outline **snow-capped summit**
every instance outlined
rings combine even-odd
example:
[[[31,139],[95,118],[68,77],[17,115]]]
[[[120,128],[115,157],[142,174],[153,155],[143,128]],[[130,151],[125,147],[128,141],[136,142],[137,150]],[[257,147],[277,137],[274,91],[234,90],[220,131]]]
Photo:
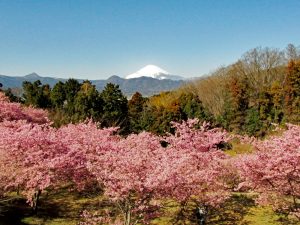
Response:
[[[164,79],[180,80],[184,79],[182,77],[169,74],[170,73],[166,71],[157,66],[153,65],[148,65],[146,66],[134,73],[127,76],[126,75],[126,79],[129,79],[143,77],[149,77],[161,80]]]

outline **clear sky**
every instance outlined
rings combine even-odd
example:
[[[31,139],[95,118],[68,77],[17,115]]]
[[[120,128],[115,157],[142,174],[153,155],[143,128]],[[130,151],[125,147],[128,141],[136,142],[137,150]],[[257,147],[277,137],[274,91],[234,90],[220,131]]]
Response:
[[[11,75],[23,75],[35,72],[43,76],[70,77],[89,79],[103,79],[115,74],[122,76],[132,73],[149,63],[159,66],[173,74],[182,75],[188,77],[198,76],[209,72],[222,65],[230,64],[239,58],[244,52],[258,46],[267,47],[285,48],[288,43],[300,45],[300,0],[294,0],[124,0],[0,0],[0,74]]]

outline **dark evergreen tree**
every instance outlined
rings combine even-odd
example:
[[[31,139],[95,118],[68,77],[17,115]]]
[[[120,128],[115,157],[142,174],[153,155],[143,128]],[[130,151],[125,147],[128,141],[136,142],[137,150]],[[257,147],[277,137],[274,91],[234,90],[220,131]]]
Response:
[[[66,81],[64,85],[66,97],[66,103],[65,110],[69,115],[73,115],[75,112],[75,107],[74,103],[77,92],[79,91],[81,86],[79,82],[75,79],[71,78]]]
[[[130,131],[136,133],[138,133],[142,131],[143,130],[141,120],[144,107],[146,100],[139,92],[136,92],[128,102],[128,115],[130,123]]]
[[[59,81],[59,82],[55,84],[52,90],[50,95],[51,101],[54,107],[59,108],[63,108],[64,103],[66,100],[66,95],[65,84],[63,82]]]
[[[91,118],[95,121],[99,121],[101,117],[102,109],[102,99],[101,99],[99,94],[94,85],[92,85],[90,81],[84,81],[81,86],[80,90],[77,93],[74,101],[75,113],[72,117],[76,122],[84,120],[87,118]]]
[[[179,98],[179,102],[181,110],[183,113],[183,119],[193,118],[197,118],[201,121],[210,121],[212,120],[212,116],[210,114],[204,107],[198,96],[195,95],[191,93],[183,93]]]
[[[8,97],[11,102],[21,102],[21,101],[20,97],[17,96],[13,94],[12,90],[13,89],[9,88],[5,90],[4,91],[5,95]]]
[[[115,126],[120,126],[121,128],[121,132],[125,132],[126,129],[128,129],[128,103],[127,99],[120,90],[119,85],[111,84],[113,83],[108,83],[105,88],[100,95],[100,96],[103,101],[103,113],[101,121],[102,122],[102,126],[106,127]]]
[[[43,84],[39,81],[41,80],[38,80],[32,83],[27,81],[25,81],[23,83],[23,92],[24,90],[23,96],[25,104],[30,105],[41,108],[50,108],[51,106],[50,94],[51,90],[49,85],[48,84],[42,85]]]

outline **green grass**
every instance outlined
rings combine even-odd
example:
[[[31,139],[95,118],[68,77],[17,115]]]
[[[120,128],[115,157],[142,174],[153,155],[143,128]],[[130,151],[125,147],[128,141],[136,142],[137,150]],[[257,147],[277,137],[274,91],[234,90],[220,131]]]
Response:
[[[77,223],[75,219],[69,219],[59,218],[47,219],[36,217],[27,217],[21,220],[21,222],[25,224],[36,225],[46,224],[49,225],[76,225]]]
[[[252,152],[253,151],[253,147],[251,145],[247,144],[242,144],[237,142],[233,142],[232,145],[232,149],[228,150],[225,151],[225,153],[233,157],[243,154],[248,154]]]
[[[280,218],[278,215],[274,214],[271,208],[269,207],[252,207],[244,218],[243,221],[247,224],[267,225],[271,225],[280,224],[280,222],[278,222]]]

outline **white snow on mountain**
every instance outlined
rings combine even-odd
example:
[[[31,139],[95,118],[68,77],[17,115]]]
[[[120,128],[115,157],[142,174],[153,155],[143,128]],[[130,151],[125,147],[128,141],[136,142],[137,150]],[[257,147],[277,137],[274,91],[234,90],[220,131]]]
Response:
[[[168,74],[170,73],[157,66],[153,65],[148,65],[144,67],[136,72],[126,76],[125,78],[128,79],[143,77],[149,77],[161,80],[166,79],[178,80],[182,80],[183,78],[179,76]]]

